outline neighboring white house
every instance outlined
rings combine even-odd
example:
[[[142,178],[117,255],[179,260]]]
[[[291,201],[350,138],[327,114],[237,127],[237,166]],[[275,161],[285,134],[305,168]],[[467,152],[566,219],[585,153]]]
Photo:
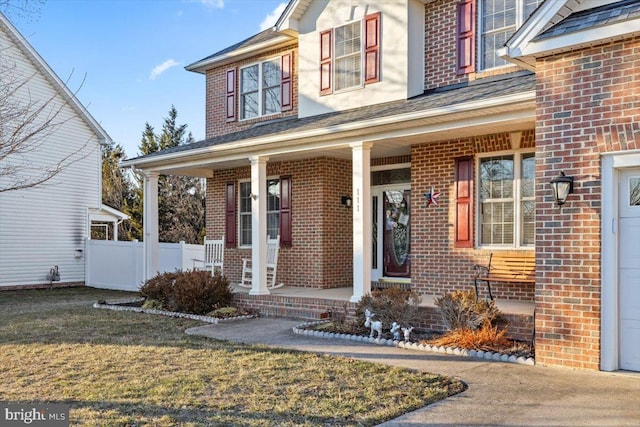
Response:
[[[33,172],[33,166],[44,169],[66,158],[68,166],[50,180],[38,186],[14,191],[0,192],[0,287],[27,286],[49,284],[47,275],[54,266],[58,267],[61,284],[83,284],[85,280],[85,241],[89,238],[92,221],[114,223],[126,216],[101,204],[101,145],[111,143],[110,137],[80,103],[69,89],[11,23],[0,12],[0,53],[5,69],[8,65],[14,78],[28,83],[13,95],[16,102],[42,103],[52,99],[39,119],[43,120],[52,111],[60,111],[55,121],[61,123],[34,151],[6,157],[1,162],[31,166],[20,170],[24,173]],[[8,176],[0,176],[0,187],[7,182]]]

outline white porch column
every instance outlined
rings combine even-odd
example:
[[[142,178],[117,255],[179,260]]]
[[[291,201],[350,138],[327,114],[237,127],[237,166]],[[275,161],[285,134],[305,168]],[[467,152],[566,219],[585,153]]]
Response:
[[[118,220],[114,220],[116,221],[113,221],[113,241],[118,241],[118,225],[119,221]]]
[[[144,200],[143,212],[144,248],[144,281],[148,280],[158,272],[158,254],[159,234],[158,211],[158,180],[159,174],[155,172],[144,172],[144,186],[143,190]]]
[[[252,287],[249,294],[254,295],[265,295],[270,293],[267,287],[266,257],[267,247],[267,214],[266,216],[267,205],[266,168],[268,157],[261,157],[258,156],[250,158],[251,164],[251,196],[252,218]]]
[[[352,144],[353,204],[353,294],[350,302],[358,302],[363,296],[371,291],[372,228],[370,178],[370,155],[372,143],[360,143]]]

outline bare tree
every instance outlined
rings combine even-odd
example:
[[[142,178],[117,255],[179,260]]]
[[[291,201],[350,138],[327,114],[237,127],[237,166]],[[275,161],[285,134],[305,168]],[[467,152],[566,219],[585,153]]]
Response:
[[[91,154],[96,149],[89,139],[83,146],[69,153],[64,153],[57,157],[53,156],[45,165],[34,161],[34,152],[42,147],[42,144],[73,116],[63,113],[67,102],[64,95],[56,91],[51,95],[44,96],[32,93],[33,82],[38,76],[38,72],[26,72],[19,66],[11,44],[4,44],[0,38],[0,193],[33,187],[49,181],[67,167]]]

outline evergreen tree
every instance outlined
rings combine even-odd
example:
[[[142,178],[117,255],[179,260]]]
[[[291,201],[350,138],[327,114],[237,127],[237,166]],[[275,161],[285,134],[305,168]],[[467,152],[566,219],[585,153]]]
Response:
[[[102,147],[102,202],[106,205],[115,209],[125,212],[127,207],[132,201],[132,184],[126,172],[122,169],[118,167],[118,163],[126,157],[122,146],[113,143]],[[129,233],[129,223],[123,222],[118,225],[118,233],[119,239],[125,239]]]
[[[204,184],[200,178],[174,175],[168,175],[159,177],[158,191],[159,240],[163,242],[177,242],[183,240],[187,243],[201,243],[205,232],[204,202],[205,196]],[[193,138],[190,133],[185,137],[187,124],[177,125],[177,109],[173,105],[163,123],[163,128],[160,134],[156,134],[153,127],[146,123],[139,148],[141,156],[162,150],[193,142]],[[137,185],[133,192],[133,199],[129,210],[125,210],[131,217],[131,230],[128,237],[142,240],[143,234],[143,182],[141,176],[136,176]]]

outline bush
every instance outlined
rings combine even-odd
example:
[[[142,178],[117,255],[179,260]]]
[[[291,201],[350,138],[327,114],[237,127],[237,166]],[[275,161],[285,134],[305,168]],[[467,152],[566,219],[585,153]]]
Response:
[[[475,292],[467,291],[456,291],[447,293],[443,296],[435,299],[434,303],[440,310],[445,327],[450,330],[467,329],[476,330],[486,324],[491,325],[499,318],[501,314],[494,301],[476,300]]]
[[[195,270],[191,271],[159,274],[145,283],[139,292],[147,299],[159,301],[165,310],[195,314],[206,314],[217,308],[229,306],[232,298],[231,288],[226,277],[217,272],[212,276],[209,271],[203,271]]]
[[[505,337],[506,329],[498,330],[498,326],[492,326],[487,322],[479,330],[461,329],[451,331],[439,338],[428,341],[430,345],[463,348],[469,350],[496,351],[502,351],[506,348],[513,347],[513,343]]]
[[[420,323],[420,314],[419,305],[421,301],[421,297],[415,292],[410,290],[397,288],[387,288],[380,290],[375,290],[363,297],[356,308],[356,315],[358,319],[364,321],[364,313],[366,308],[375,314],[374,319],[382,321],[383,329],[389,329],[393,322],[397,322],[400,326],[409,327]]]

